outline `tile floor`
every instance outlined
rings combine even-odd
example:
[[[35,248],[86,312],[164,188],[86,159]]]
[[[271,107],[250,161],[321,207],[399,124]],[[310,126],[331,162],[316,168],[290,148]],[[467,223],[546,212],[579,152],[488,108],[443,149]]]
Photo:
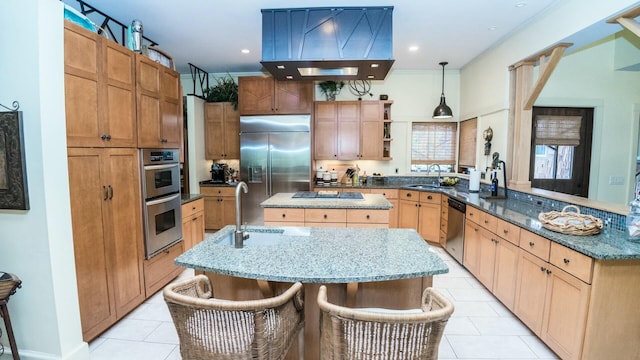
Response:
[[[443,360],[456,359],[499,359],[503,360],[520,359],[559,359],[537,337],[483,287],[480,283],[442,249],[434,248],[449,265],[449,274],[434,276],[434,287],[454,301],[456,309],[445,330],[445,335],[441,343],[439,358]],[[159,292],[98,338],[89,344],[92,360],[171,360],[180,359],[177,335],[161,293]],[[192,276],[193,272],[187,269],[179,278]],[[11,359],[5,354],[0,360]]]

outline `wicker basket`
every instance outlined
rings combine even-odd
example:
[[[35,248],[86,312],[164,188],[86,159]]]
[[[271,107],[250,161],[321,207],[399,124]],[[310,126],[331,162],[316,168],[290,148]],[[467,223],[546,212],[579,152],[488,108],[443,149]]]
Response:
[[[592,235],[600,233],[603,226],[602,220],[593,216],[580,214],[580,211],[578,207],[573,205],[568,205],[563,208],[561,212],[556,211],[552,211],[545,213],[540,213],[538,217],[544,227],[550,230],[566,234],[575,235]],[[565,211],[568,209],[573,209],[576,211],[574,212]]]
[[[15,290],[21,286],[21,280],[16,276],[12,274],[8,273],[0,272],[0,300],[4,300],[15,293]]]

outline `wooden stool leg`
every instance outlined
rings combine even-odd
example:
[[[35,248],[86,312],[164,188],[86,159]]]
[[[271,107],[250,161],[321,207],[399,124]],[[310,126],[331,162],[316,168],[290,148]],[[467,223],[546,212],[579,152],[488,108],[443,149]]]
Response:
[[[0,303],[0,312],[4,320],[6,330],[9,341],[12,354],[14,360],[20,360],[20,358],[15,340],[10,320],[8,309],[5,300]]]

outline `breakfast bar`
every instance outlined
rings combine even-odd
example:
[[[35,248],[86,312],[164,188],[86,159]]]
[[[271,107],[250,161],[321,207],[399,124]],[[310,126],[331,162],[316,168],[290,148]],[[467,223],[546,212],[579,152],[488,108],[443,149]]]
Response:
[[[177,265],[192,268],[211,277],[215,297],[232,300],[245,300],[272,296],[296,281],[305,283],[305,359],[319,359],[319,312],[316,301],[319,285],[328,285],[328,292],[331,300],[349,306],[406,309],[419,307],[421,292],[432,284],[432,276],[448,272],[448,267],[414,229],[288,227],[260,226],[245,228],[249,235],[242,248],[233,248],[234,226],[227,226],[216,233],[208,234],[205,240],[174,260]]]

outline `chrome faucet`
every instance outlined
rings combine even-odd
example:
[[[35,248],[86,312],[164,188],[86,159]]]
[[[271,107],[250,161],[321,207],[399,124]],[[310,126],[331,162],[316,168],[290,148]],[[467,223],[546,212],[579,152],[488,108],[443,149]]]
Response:
[[[234,248],[243,248],[243,241],[249,238],[249,234],[241,229],[242,223],[241,198],[241,189],[244,193],[248,193],[248,188],[245,182],[241,181],[237,184],[235,191],[235,198],[236,228],[234,236]]]
[[[441,175],[441,168],[439,164],[433,164],[429,166],[428,171],[430,173],[432,168],[435,167],[437,168],[438,175],[437,182],[436,186],[439,187],[440,185],[442,180]]]

